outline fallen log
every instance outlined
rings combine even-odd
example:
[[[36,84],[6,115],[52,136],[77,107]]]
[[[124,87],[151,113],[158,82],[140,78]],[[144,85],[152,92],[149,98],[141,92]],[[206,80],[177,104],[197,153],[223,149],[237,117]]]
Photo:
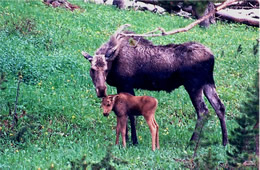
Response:
[[[66,0],[43,0],[43,3],[46,5],[54,7],[54,8],[59,7],[63,7],[69,9],[70,11],[74,11],[76,9],[80,9],[80,7],[76,5],[70,3]]]
[[[242,23],[247,25],[259,27],[259,9],[252,9],[248,10],[242,9],[237,10],[235,9],[227,9],[223,10],[216,12],[216,16],[222,19],[225,19],[230,21]]]

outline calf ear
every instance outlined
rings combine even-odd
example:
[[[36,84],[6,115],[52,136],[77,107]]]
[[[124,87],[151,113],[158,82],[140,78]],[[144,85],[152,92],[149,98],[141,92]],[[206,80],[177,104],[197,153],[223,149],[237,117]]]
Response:
[[[81,52],[84,57],[91,62],[93,58],[93,57],[86,52],[84,51]]]
[[[115,102],[115,101],[119,96],[120,95],[115,95],[112,97],[112,101]]]
[[[110,101],[114,101],[113,100],[114,95],[109,95],[108,97]]]

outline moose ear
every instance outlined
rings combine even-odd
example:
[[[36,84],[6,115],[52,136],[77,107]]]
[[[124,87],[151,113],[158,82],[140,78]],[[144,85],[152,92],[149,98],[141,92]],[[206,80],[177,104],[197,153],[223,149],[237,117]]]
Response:
[[[86,52],[84,51],[81,52],[84,57],[91,62],[93,58],[93,57]]]
[[[105,55],[106,60],[109,61],[113,61],[116,57],[118,55],[120,42],[118,38],[117,39],[115,35],[111,37],[108,45],[109,47],[106,52]]]
[[[115,58],[115,54],[116,50],[115,48],[110,48],[112,49],[108,49],[105,55],[106,60],[111,61]]]

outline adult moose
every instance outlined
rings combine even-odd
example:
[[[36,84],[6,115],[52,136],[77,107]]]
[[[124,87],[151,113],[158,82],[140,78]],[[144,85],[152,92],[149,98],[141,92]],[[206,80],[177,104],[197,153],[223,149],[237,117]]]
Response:
[[[225,119],[225,108],[217,94],[213,77],[214,61],[214,57],[210,49],[199,43],[193,42],[189,42],[181,44],[155,45],[142,37],[130,37],[125,35],[129,34],[133,34],[133,32],[125,31],[124,32],[122,26],[115,34],[111,36],[110,40],[102,45],[95,53],[93,57],[86,52],[82,52],[83,56],[91,62],[90,74],[96,89],[97,97],[103,97],[107,96],[106,89],[106,82],[110,85],[116,87],[118,93],[123,92],[127,92],[134,95],[134,89],[143,89],[155,91],[163,90],[167,92],[170,92],[183,85],[189,95],[197,114],[197,122],[191,140],[196,140],[198,136],[197,128],[201,127],[202,120],[204,115],[208,114],[208,109],[203,98],[203,94],[205,95],[214,109],[221,123],[223,145],[226,145],[228,141]],[[133,143],[136,144],[137,142],[134,117],[129,115],[131,126],[131,135]]]

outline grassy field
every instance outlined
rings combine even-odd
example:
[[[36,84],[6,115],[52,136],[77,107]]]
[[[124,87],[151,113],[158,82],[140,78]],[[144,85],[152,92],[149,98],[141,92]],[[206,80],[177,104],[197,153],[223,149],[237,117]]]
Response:
[[[154,152],[151,151],[150,132],[142,116],[137,119],[137,133],[139,140],[139,145],[133,147],[129,142],[126,148],[114,146],[116,118],[113,113],[107,118],[103,116],[100,107],[100,100],[96,96],[95,90],[88,72],[90,63],[81,56],[82,49],[93,54],[98,47],[107,40],[120,25],[128,23],[132,25],[131,29],[139,33],[150,31],[159,26],[169,30],[182,27],[193,21],[172,15],[160,15],[144,12],[129,10],[119,10],[113,7],[73,1],[83,9],[72,12],[65,9],[47,7],[40,0],[34,1],[0,1],[0,75],[7,81],[0,84],[0,116],[0,169],[68,169],[83,168],[94,169],[100,166],[121,169],[186,169],[189,164],[183,160],[191,159],[195,150],[188,146],[196,120],[196,114],[187,93],[182,87],[169,94],[164,92],[152,92],[141,90],[136,91],[136,95],[150,95],[156,97],[159,102],[156,118],[159,125],[160,141],[161,149]],[[233,119],[238,116],[241,103],[246,100],[247,88],[252,84],[258,69],[258,53],[254,51],[258,37],[258,29],[238,24],[219,22],[208,29],[196,27],[188,32],[165,37],[149,38],[156,44],[179,43],[190,41],[197,41],[209,47],[215,55],[215,70],[214,74],[218,93],[226,108],[226,119],[228,131],[232,130],[236,125]],[[219,121],[210,105],[207,102],[212,116],[205,130],[205,136],[212,145],[205,147],[200,147],[197,152],[197,158],[204,158],[208,153],[209,147],[216,158],[216,165],[226,164],[227,160],[226,151],[230,146],[222,147],[221,142],[221,133]],[[18,101],[17,105],[18,121],[17,125],[11,129],[19,79],[21,79]],[[116,93],[115,88],[109,86],[108,93],[112,94]]]

